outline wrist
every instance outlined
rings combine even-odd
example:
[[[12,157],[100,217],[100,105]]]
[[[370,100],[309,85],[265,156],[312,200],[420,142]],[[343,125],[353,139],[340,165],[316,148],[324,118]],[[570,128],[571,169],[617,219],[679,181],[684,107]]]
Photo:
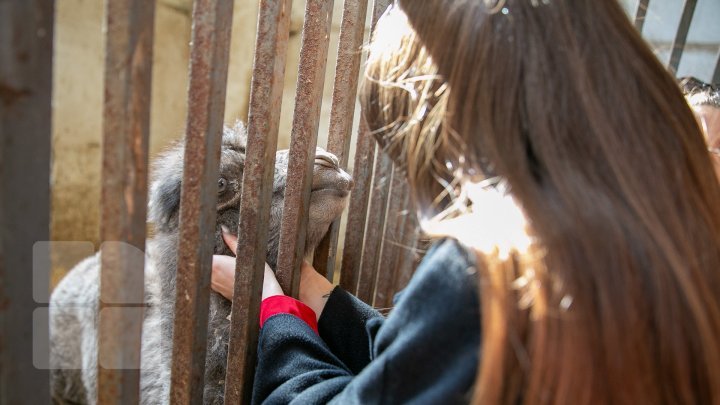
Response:
[[[262,300],[260,311],[260,327],[262,328],[267,320],[273,316],[279,314],[288,314],[293,315],[304,321],[311,329],[318,333],[317,319],[314,311],[305,304],[298,300],[282,295],[274,295]]]
[[[274,273],[269,265],[265,264],[262,295],[262,300],[273,296],[284,295],[284,293],[276,278]]]
[[[304,262],[301,269],[301,276],[298,296],[299,300],[311,308],[315,312],[318,320],[329,297],[335,286],[319,273],[310,265]]]

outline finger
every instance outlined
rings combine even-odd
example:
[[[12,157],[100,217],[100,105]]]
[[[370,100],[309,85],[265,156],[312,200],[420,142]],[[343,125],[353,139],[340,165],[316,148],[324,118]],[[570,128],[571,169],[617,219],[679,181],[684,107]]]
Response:
[[[227,228],[223,226],[222,229],[222,236],[225,243],[228,247],[233,253],[235,256],[237,253],[237,247],[238,239],[235,235],[231,234]]]
[[[283,291],[270,267],[266,265],[265,267],[263,285],[262,298],[263,300],[271,296],[278,295],[284,295]]]
[[[214,271],[223,272],[230,272],[234,273],[235,269],[235,262],[236,262],[235,258],[230,256],[224,255],[213,255],[212,263],[212,267]]]
[[[234,287],[235,265],[235,260],[233,257],[222,255],[214,255],[212,263],[211,282],[211,288],[228,299],[232,299]]]

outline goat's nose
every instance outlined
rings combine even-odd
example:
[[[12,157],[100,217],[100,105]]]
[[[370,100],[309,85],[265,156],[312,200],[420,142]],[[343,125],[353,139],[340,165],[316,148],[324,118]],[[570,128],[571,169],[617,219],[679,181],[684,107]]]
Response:
[[[328,167],[334,169],[339,169],[339,162],[337,158],[332,154],[323,150],[318,148],[316,151],[316,156],[314,162],[317,165]]]

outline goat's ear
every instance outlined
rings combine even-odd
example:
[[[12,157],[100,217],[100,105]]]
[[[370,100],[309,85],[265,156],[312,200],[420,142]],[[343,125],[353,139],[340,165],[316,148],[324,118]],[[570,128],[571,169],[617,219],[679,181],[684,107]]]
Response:
[[[181,190],[183,170],[184,148],[181,143],[157,158],[153,164],[152,179],[149,198],[149,220],[154,223],[158,230],[171,231],[177,227],[180,206]]]
[[[226,126],[224,127],[222,143],[224,149],[234,150],[240,152],[245,153],[247,142],[247,130],[245,124],[238,119],[232,127]]]

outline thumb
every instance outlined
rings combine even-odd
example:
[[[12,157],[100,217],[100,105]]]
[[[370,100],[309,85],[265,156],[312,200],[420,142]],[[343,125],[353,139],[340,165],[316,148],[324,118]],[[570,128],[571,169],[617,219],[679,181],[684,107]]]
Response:
[[[226,226],[222,225],[221,227],[222,233],[222,237],[225,243],[231,251],[232,251],[233,255],[237,255],[237,246],[238,240],[237,236],[231,234],[229,230]]]

